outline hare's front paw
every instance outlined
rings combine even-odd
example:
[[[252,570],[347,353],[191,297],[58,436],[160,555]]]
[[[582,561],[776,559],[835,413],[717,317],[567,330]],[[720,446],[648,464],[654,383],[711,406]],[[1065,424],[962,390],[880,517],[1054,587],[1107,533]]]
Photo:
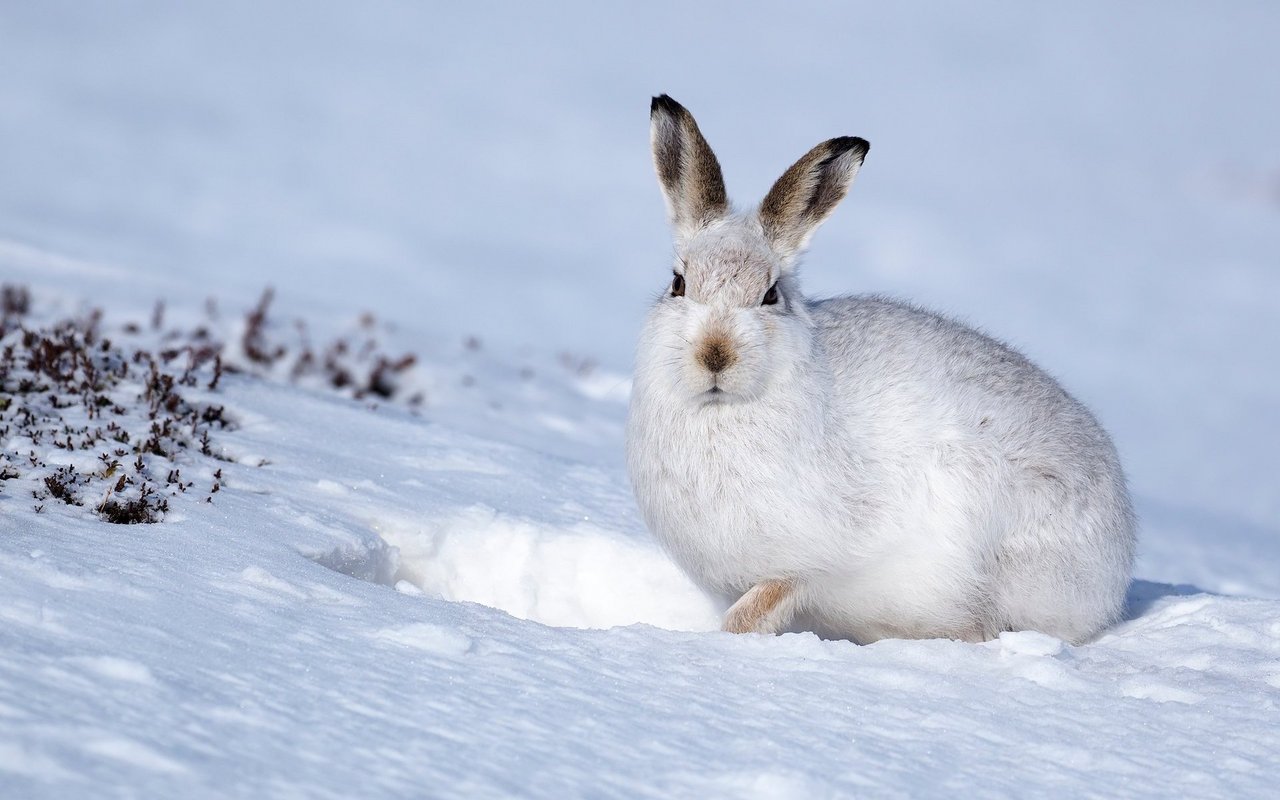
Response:
[[[786,580],[766,580],[755,585],[730,607],[725,615],[722,630],[731,633],[756,633],[777,634],[790,622],[794,612],[794,583]]]

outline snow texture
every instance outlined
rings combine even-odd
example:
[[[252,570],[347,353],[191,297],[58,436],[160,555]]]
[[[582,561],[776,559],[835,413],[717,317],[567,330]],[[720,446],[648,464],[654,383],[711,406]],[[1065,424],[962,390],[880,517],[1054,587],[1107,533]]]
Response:
[[[1272,5],[868,8],[723,4],[436,7],[378,0],[346,8],[296,4],[11,4],[0,37],[0,280],[31,287],[39,321],[103,306],[109,331],[146,319],[162,297],[172,326],[198,325],[206,296],[217,296],[227,335],[267,282],[276,286],[280,316],[305,318],[317,338],[341,331],[367,308],[392,325],[387,346],[420,356],[408,379],[428,398],[420,411],[271,377],[230,374],[210,393],[237,423],[216,438],[225,462],[184,455],[183,473],[204,488],[222,468],[221,492],[176,496],[162,524],[117,526],[58,502],[35,514],[25,478],[0,482],[0,797],[728,797],[949,796],[1269,797],[1280,778],[1280,370],[1280,117],[1279,10]],[[734,636],[717,632],[719,611],[664,556],[641,525],[621,465],[631,348],[648,299],[667,282],[668,236],[648,154],[648,97],[666,91],[693,110],[725,167],[731,196],[747,201],[812,144],[838,134],[866,136],[874,146],[852,194],[816,238],[802,276],[812,294],[881,290],[963,317],[1024,349],[1092,407],[1117,439],[1143,518],[1138,574],[1124,623],[1082,647],[1023,631],[983,644],[891,640],[864,647],[805,634]]]

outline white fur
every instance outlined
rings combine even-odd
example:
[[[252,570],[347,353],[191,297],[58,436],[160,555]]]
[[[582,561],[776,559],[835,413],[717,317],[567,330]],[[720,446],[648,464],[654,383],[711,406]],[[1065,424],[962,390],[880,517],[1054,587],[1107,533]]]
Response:
[[[628,469],[645,522],[677,562],[699,585],[728,604],[764,580],[786,580],[795,586],[795,625],[864,643],[887,637],[990,638],[1005,630],[1035,629],[1075,643],[1087,640],[1120,617],[1130,576],[1135,542],[1134,521],[1121,467],[1111,441],[1086,408],[1017,351],[956,322],[889,299],[863,296],[810,302],[795,285],[794,253],[769,242],[758,209],[738,215],[728,210],[679,241],[675,270],[685,278],[685,296],[666,294],[655,302],[640,338],[627,434]],[[697,358],[701,342],[712,333],[730,341],[736,361],[717,375]],[[762,295],[777,280],[782,300],[762,307]],[[858,164],[831,179],[851,181]],[[822,221],[809,220],[803,239]]]

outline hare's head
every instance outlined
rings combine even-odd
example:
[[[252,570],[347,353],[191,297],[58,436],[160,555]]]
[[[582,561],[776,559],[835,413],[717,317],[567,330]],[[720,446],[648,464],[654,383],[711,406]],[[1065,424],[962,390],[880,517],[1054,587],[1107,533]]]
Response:
[[[738,402],[760,397],[775,382],[787,380],[811,360],[812,323],[795,279],[796,264],[812,234],[846,194],[869,147],[865,140],[853,137],[834,138],[813,148],[779,178],[758,208],[736,214],[729,205],[719,164],[689,111],[665,95],[653,99],[651,110],[651,138],[654,161],[674,231],[676,256],[670,286],[653,308],[641,345],[640,368],[674,394],[702,403]]]

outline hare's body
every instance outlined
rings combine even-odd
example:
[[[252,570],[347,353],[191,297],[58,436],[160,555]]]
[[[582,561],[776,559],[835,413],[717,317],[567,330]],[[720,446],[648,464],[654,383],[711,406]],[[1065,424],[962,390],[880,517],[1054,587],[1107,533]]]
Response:
[[[819,147],[784,175],[758,212],[736,216],[718,191],[697,186],[711,171],[697,157],[711,154],[684,109],[655,102],[655,154],[677,228],[679,257],[672,294],[656,303],[641,338],[628,431],[628,460],[633,484],[645,521],[684,570],[706,590],[734,604],[725,625],[730,630],[780,631],[794,620],[821,632],[865,642],[887,637],[988,638],[1003,630],[1037,629],[1074,642],[1086,640],[1119,616],[1129,578],[1134,546],[1133,523],[1122,473],[1111,441],[1086,409],[1019,353],[958,323],[879,297],[806,301],[794,284],[794,261],[811,231],[842,196],[867,147],[861,140],[834,140]],[[663,137],[677,136],[677,172],[663,173]],[[839,163],[854,151],[858,164]],[[845,177],[834,189],[822,183]]]
[[[812,628],[864,642],[887,637],[988,638],[1003,630],[1038,629],[1075,642],[1087,638],[1119,615],[1132,559],[1131,520],[1114,449],[1091,415],[1046,375],[1014,351],[955,323],[884,299],[857,296],[809,304],[817,335],[812,357],[827,380],[803,380],[795,389],[743,404],[715,403],[695,410],[643,379],[650,357],[659,370],[665,354],[641,352],[630,422],[632,478],[646,521],[679,564],[705,589],[731,602],[762,581],[781,578],[795,581],[797,608]]]

